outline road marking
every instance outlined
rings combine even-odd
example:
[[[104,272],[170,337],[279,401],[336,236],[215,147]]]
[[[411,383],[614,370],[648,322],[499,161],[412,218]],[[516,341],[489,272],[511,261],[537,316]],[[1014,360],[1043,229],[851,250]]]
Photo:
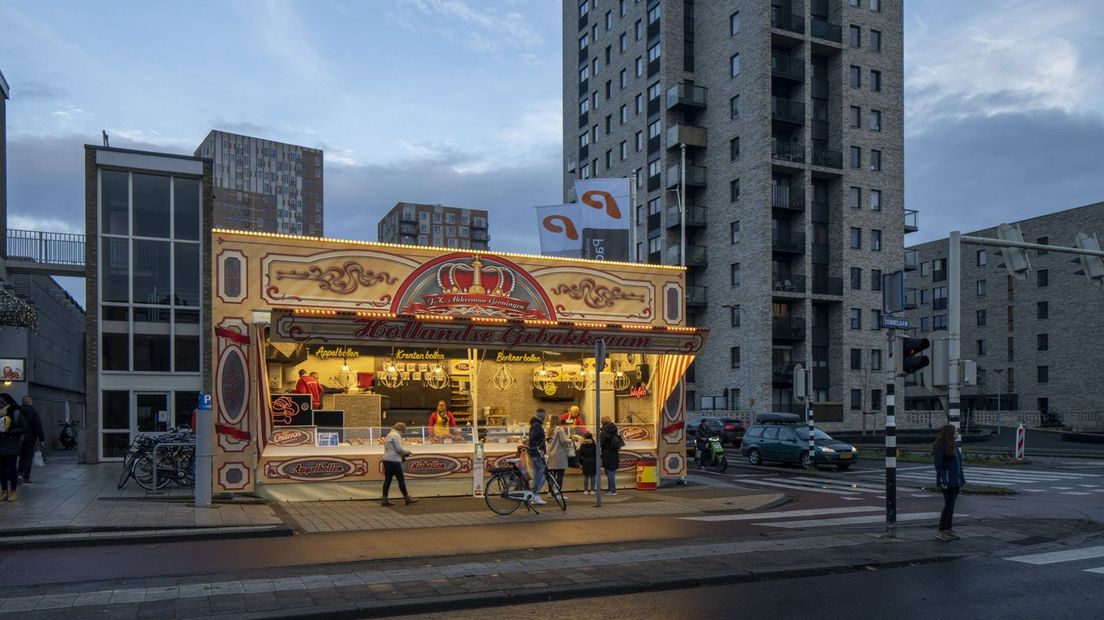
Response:
[[[1091,495],[1091,493],[1089,492],[1066,491],[1065,491],[1061,493],[1059,493],[1065,495],[1080,496]]]
[[[736,484],[754,484],[788,489],[824,493],[836,495],[854,495],[853,491],[847,491],[831,489],[822,489],[799,484],[792,484],[780,482],[774,482],[762,480],[755,480],[741,479]]]
[[[1095,558],[1100,557],[1104,557],[1104,546],[1094,546],[1063,551],[1051,552],[1005,558],[1008,560],[1036,565],[1042,565]]]
[[[1101,485],[1095,484],[1079,484],[1076,486],[1087,488],[1096,488],[1100,486]]]
[[[865,515],[861,516],[829,519],[815,519],[773,523],[753,523],[758,526],[792,529],[839,526],[844,525],[867,524],[882,523],[886,518],[882,515]],[[941,514],[937,512],[897,514],[897,522],[922,520],[938,518]],[[955,516],[963,517],[968,515],[960,514]]]
[[[825,485],[829,488],[838,487],[842,490],[849,490],[859,492],[866,492],[871,493],[884,492],[884,487],[879,487],[875,488],[858,486],[856,483],[848,481],[841,481],[812,477],[803,477],[799,476],[786,479]]]
[[[769,518],[780,518],[803,517],[822,515],[877,511],[883,510],[883,507],[869,506],[857,506],[853,507],[797,510],[788,511],[717,515],[686,517],[677,517],[682,520],[701,521],[710,522],[751,520]],[[862,499],[860,498],[845,498],[849,499]]]
[[[1104,574],[1104,567],[1097,567],[1099,568],[1094,568],[1086,569],[1085,568],[1083,572],[1087,572],[1100,574]]]

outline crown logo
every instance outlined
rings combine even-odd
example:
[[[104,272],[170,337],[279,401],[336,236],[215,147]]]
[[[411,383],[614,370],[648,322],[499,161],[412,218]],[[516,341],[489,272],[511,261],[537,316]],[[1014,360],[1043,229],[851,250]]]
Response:
[[[437,271],[437,282],[442,292],[449,293],[488,294],[494,296],[510,296],[514,288],[515,282],[514,274],[507,269],[496,266],[483,267],[482,262],[476,254],[470,265],[462,263],[452,263],[440,266]]]
[[[538,307],[533,307],[535,296],[524,282],[519,284],[517,272],[493,258],[483,259],[478,253],[466,256],[451,258],[423,276],[426,288],[414,285],[421,290],[416,298],[408,298],[401,311],[417,314],[434,314],[464,317],[530,318],[535,319],[548,318],[547,310],[537,301]],[[438,292],[431,292],[435,283]]]

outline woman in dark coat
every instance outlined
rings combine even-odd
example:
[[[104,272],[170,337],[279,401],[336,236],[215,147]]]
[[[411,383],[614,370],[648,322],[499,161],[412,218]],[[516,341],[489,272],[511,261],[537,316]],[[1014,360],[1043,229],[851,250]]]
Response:
[[[936,536],[939,540],[947,541],[956,540],[960,537],[952,530],[952,522],[955,503],[958,495],[965,482],[962,465],[963,456],[960,449],[956,445],[956,430],[954,426],[949,424],[942,427],[931,449],[937,478],[937,486],[942,492],[945,502],[940,519],[939,530]]]
[[[616,482],[616,471],[619,465],[620,456],[619,451],[623,443],[616,426],[609,417],[602,417],[601,422],[600,441],[602,466],[607,478],[607,494],[612,495],[617,495]]]
[[[12,397],[6,393],[0,393],[0,490],[0,501],[16,501],[19,479],[18,462],[23,436],[27,431],[25,417]]]

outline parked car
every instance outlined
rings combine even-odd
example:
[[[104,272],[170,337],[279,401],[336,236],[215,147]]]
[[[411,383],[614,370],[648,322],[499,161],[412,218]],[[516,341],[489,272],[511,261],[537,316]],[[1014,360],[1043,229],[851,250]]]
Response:
[[[712,436],[716,436],[720,437],[723,443],[728,443],[734,446],[739,446],[744,433],[746,429],[744,425],[740,420],[732,418],[702,417],[699,422],[689,426],[688,431],[688,446],[693,446],[696,439],[700,421],[704,421],[709,429]]]
[[[851,445],[833,438],[819,429],[813,428],[815,455],[809,455],[808,445],[809,431],[806,426],[787,424],[757,424],[750,427],[744,435],[741,448],[741,452],[752,465],[759,465],[767,461],[795,463],[805,467],[812,465],[815,458],[815,465],[834,465],[841,470],[847,469],[858,457],[859,450]]]

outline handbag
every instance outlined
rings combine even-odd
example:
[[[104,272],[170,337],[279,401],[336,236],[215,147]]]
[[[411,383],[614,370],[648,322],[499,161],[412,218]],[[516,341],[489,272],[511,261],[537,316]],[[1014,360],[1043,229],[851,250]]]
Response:
[[[43,452],[41,448],[36,448],[34,455],[34,465],[39,467],[46,466],[46,460]]]
[[[575,442],[569,439],[567,442],[566,451],[569,468],[576,468],[580,467],[580,463],[577,452],[577,448]]]

